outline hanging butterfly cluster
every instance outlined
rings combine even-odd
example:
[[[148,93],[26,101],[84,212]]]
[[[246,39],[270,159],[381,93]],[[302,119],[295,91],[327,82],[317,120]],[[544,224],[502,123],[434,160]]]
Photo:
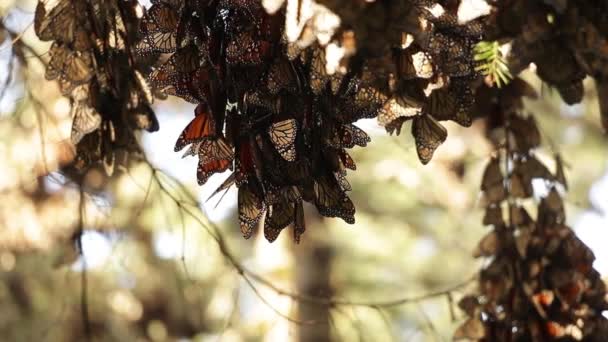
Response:
[[[71,138],[76,147],[76,167],[83,170],[102,161],[108,175],[113,172],[115,163],[125,165],[129,153],[140,151],[134,132],[139,129],[151,131],[158,130],[158,122],[150,106],[152,96],[141,71],[144,64],[131,55],[130,46],[136,44],[139,18],[143,12],[137,1],[85,0],[59,0],[55,1],[40,1],[36,9],[34,25],[36,34],[42,41],[53,41],[49,51],[50,58],[46,67],[45,77],[49,80],[57,80],[62,94],[70,97],[73,120]]]
[[[519,0],[515,1],[498,1],[493,3],[494,11],[487,19],[488,37],[493,40],[512,40],[511,52],[508,57],[511,73],[517,74],[531,63],[536,64],[536,73],[545,82],[558,90],[563,100],[569,104],[579,103],[584,96],[583,80],[587,74],[596,80],[604,129],[608,132],[608,67],[608,14],[608,2],[589,0],[578,1],[568,0],[547,0],[539,1]]]
[[[236,183],[241,231],[246,238],[251,236],[257,223],[264,217],[264,235],[272,242],[286,226],[294,224],[294,238],[297,242],[304,229],[302,201],[312,202],[323,216],[340,218],[353,224],[355,209],[346,192],[352,189],[346,178],[346,170],[357,167],[346,149],[365,145],[371,140],[366,133],[352,123],[360,119],[378,117],[391,131],[398,130],[406,119],[413,119],[413,130],[420,159],[424,164],[431,160],[434,150],[446,139],[447,131],[436,120],[454,120],[464,125],[472,123],[468,113],[473,99],[470,84],[475,75],[471,47],[481,36],[481,26],[475,23],[459,25],[454,14],[446,13],[434,17],[429,6],[441,6],[427,1],[413,1],[420,16],[411,17],[420,30],[407,34],[402,27],[392,49],[382,56],[352,56],[347,67],[333,73],[327,71],[327,49],[314,40],[289,42],[284,31],[287,10],[283,7],[273,14],[266,13],[260,1],[247,0],[191,1],[156,0],[144,16],[141,27],[142,41],[136,48],[140,55],[164,53],[166,57],[149,76],[152,85],[167,94],[178,96],[197,105],[194,117],[180,135],[175,146],[176,152],[188,146],[186,155],[198,156],[197,180],[202,186],[211,175],[231,169],[234,173],[216,190],[215,195]]]
[[[564,205],[559,193],[567,188],[560,156],[555,157],[556,168],[553,173],[535,157],[534,149],[540,144],[540,134],[533,117],[520,116],[521,97],[531,95],[530,88],[522,79],[517,79],[499,92],[485,94],[495,106],[486,108],[494,118],[489,125],[490,129],[502,131],[501,148],[497,156],[490,160],[483,174],[481,189],[486,210],[483,223],[492,229],[480,242],[474,253],[474,257],[483,257],[489,259],[479,275],[479,293],[464,297],[459,304],[469,317],[455,332],[455,337],[481,341],[603,341],[608,340],[608,321],[601,313],[608,308],[606,287],[599,274],[592,266],[594,255],[565,223]],[[549,190],[535,207],[533,180],[541,181]],[[527,212],[536,207],[536,220]]]

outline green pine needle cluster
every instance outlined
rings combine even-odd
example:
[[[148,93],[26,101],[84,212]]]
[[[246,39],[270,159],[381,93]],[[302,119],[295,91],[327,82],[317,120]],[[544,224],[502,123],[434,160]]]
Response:
[[[487,76],[489,76],[494,84],[499,88],[503,85],[507,84],[512,78],[512,76],[506,63],[500,48],[498,41],[481,41],[474,47],[474,60],[479,64],[476,68],[476,70]]]

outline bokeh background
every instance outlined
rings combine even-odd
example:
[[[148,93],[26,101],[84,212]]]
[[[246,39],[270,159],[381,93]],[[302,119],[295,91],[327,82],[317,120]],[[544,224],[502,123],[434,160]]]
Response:
[[[483,121],[466,129],[448,124],[449,136],[427,167],[420,164],[410,135],[389,138],[373,119],[357,123],[373,137],[371,145],[352,154],[359,168],[348,176],[353,188],[352,198],[357,207],[356,224],[350,226],[337,219],[323,219],[307,207],[307,232],[298,246],[291,241],[291,232],[284,232],[274,244],[268,244],[260,233],[250,240],[242,239],[238,225],[235,188],[221,198],[206,199],[228,174],[216,175],[203,188],[196,185],[196,159],[173,152],[174,141],[191,118],[194,107],[176,98],[156,102],[155,109],[160,121],[160,132],[140,136],[147,162],[131,163],[128,169],[107,177],[101,169],[94,169],[84,176],[82,189],[77,184],[75,175],[63,175],[56,170],[72,161],[74,151],[69,142],[70,127],[69,100],[60,96],[56,84],[44,80],[43,64],[48,45],[37,40],[32,29],[35,0],[0,0],[1,24],[18,36],[0,33],[0,308],[0,341],[84,341],[86,320],[96,341],[320,341],[328,339],[347,341],[447,341],[464,316],[454,304],[470,287],[481,262],[473,258],[471,253],[486,230],[481,223],[483,213],[478,204],[481,173],[493,150],[483,133]],[[540,122],[545,147],[538,154],[551,165],[552,155],[558,151],[564,157],[570,188],[566,198],[568,222],[596,254],[595,268],[608,277],[608,232],[608,183],[606,141],[602,136],[593,81],[586,82],[586,101],[573,107],[564,104],[557,93],[542,85],[531,71],[523,75],[542,95],[525,106]],[[286,296],[286,292],[361,304],[329,306]],[[26,51],[25,63],[14,57],[14,43],[20,41],[34,48]],[[240,266],[270,282],[271,286],[237,271]],[[72,237],[80,227],[85,229],[80,250]],[[233,259],[229,258],[213,236],[218,232]],[[198,209],[183,201],[197,200]],[[429,298],[416,300],[431,292]]]

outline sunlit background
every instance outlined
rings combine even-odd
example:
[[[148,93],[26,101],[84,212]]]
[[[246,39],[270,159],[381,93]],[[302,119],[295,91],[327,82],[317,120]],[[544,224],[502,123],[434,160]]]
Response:
[[[35,52],[43,59],[48,46],[36,40],[32,25],[35,0],[1,1],[0,12],[4,25],[35,49],[26,56],[27,66],[12,57],[12,38],[0,34],[0,264],[0,341],[78,341],[84,339],[82,307],[84,297],[93,333],[105,341],[291,341],[311,341],[326,335],[342,341],[451,341],[451,334],[463,317],[454,304],[466,292],[467,287],[420,301],[405,301],[400,305],[372,305],[452,288],[472,278],[481,265],[470,253],[486,230],[481,224],[482,210],[478,205],[480,176],[492,151],[479,122],[467,129],[448,124],[449,137],[428,166],[420,165],[410,136],[390,137],[372,120],[357,123],[373,137],[369,147],[353,151],[358,171],[350,173],[353,200],[357,207],[356,224],[351,226],[335,219],[323,219],[307,207],[307,230],[298,246],[291,241],[291,227],[273,244],[266,243],[261,233],[249,240],[242,240],[235,211],[237,193],[233,188],[222,198],[206,199],[228,174],[216,175],[203,187],[196,186],[196,159],[173,152],[174,141],[192,116],[194,107],[176,98],[154,104],[161,130],[140,136],[149,163],[136,163],[109,179],[100,170],[93,170],[84,177],[85,191],[83,195],[70,178],[55,171],[74,157],[70,139],[69,101],[61,96],[53,83],[44,80],[43,68]],[[607,233],[608,221],[608,163],[592,81],[585,84],[588,95],[581,105],[567,106],[530,73],[525,76],[543,96],[525,106],[539,120],[546,147],[538,153],[548,161],[557,150],[565,157],[570,188],[566,199],[568,220],[582,240],[592,248],[597,258],[594,265],[604,277],[608,275]],[[230,251],[240,265],[270,281],[273,287],[242,276],[222,252],[209,230],[210,224],[216,224]],[[282,291],[308,294],[316,298],[332,297],[361,304],[330,307],[288,297]],[[180,183],[199,202],[202,214],[184,213],[173,199],[181,193]],[[71,239],[81,222],[86,230],[82,238],[82,256]]]

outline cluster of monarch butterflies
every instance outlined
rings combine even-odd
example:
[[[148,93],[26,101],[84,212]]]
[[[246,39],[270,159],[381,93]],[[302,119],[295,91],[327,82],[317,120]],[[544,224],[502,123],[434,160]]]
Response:
[[[286,226],[294,225],[294,238],[297,242],[304,229],[302,201],[312,202],[323,216],[340,218],[353,224],[355,207],[346,193],[352,189],[346,178],[346,170],[357,168],[347,149],[365,145],[371,140],[366,133],[354,124],[358,119],[379,117],[389,131],[399,130],[404,121],[413,119],[412,129],[420,161],[428,163],[437,147],[446,139],[447,131],[437,120],[454,120],[465,126],[472,124],[468,113],[473,102],[472,81],[476,78],[471,48],[481,37],[480,23],[459,24],[454,13],[444,12],[436,17],[430,9],[441,5],[426,1],[415,1],[420,15],[414,18],[424,22],[414,34],[402,33],[385,56],[364,58],[353,56],[345,70],[330,74],[327,69],[326,48],[317,43],[306,45],[289,42],[284,35],[285,7],[272,14],[266,13],[259,0],[188,1],[155,0],[143,18],[140,31],[142,38],[135,51],[141,56],[159,54],[163,56],[147,79],[159,92],[180,97],[197,105],[193,118],[180,135],[175,146],[176,152],[187,147],[186,155],[198,156],[197,180],[202,186],[211,175],[231,169],[233,173],[217,190],[214,195],[236,184],[241,229],[244,237],[250,237],[258,223],[263,219],[265,237],[272,242]],[[394,72],[377,73],[377,66],[386,60]]]
[[[492,227],[490,231],[482,238],[474,252],[474,256],[486,258],[488,262],[480,272],[478,293],[466,296],[458,303],[469,317],[455,332],[455,337],[483,341],[602,341],[608,340],[608,321],[601,313],[608,308],[606,285],[592,265],[595,258],[592,252],[565,223],[565,213],[561,195],[567,188],[561,157],[556,153],[554,173],[550,171],[534,154],[541,141],[540,134],[533,116],[521,115],[521,96],[535,96],[533,89],[518,77],[500,91],[482,91],[487,100],[479,106],[490,114],[489,129],[501,149],[488,163],[483,174],[481,186],[483,204],[486,209],[482,224]],[[548,192],[537,201],[539,188],[533,186],[533,180],[541,181]],[[536,220],[529,213],[536,211]]]
[[[514,75],[532,63],[536,65],[536,73],[547,84],[556,88],[564,101],[569,104],[580,103],[584,94],[583,79],[588,75],[595,79],[597,87],[603,127],[608,132],[608,60],[608,2],[592,0],[540,0],[495,1],[493,12],[487,19],[487,36],[492,40],[512,40],[511,52],[508,56],[509,67]]]
[[[124,166],[130,153],[140,152],[134,131],[141,129],[152,131],[158,130],[158,122],[150,106],[152,95],[142,74],[145,62],[134,57],[128,49],[137,42],[138,24],[142,9],[135,0],[122,1],[102,0],[48,0],[39,2],[36,9],[34,27],[39,38],[44,41],[52,41],[45,76],[49,80],[56,80],[62,93],[70,98],[73,121],[71,139],[76,148],[76,168],[82,170],[101,163],[109,175],[113,172],[115,163]]]

